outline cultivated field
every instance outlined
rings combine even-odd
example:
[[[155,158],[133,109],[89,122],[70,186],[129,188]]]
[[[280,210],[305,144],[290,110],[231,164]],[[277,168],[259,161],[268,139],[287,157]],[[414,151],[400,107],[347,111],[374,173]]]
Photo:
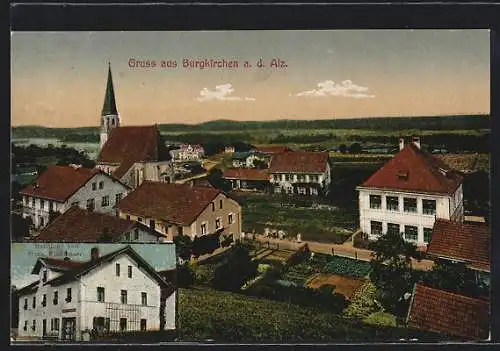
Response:
[[[334,292],[344,295],[347,300],[351,299],[353,295],[365,282],[365,280],[357,278],[348,277],[334,274],[318,274],[308,281],[307,287],[318,289],[325,285],[331,285],[335,286]]]

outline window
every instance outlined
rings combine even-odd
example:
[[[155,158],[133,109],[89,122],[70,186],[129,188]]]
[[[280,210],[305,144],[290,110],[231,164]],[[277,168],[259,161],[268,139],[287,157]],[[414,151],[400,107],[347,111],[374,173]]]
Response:
[[[140,324],[140,330],[142,331],[146,331],[146,319],[141,319]]]
[[[302,187],[298,187],[297,190],[299,194],[304,194],[305,196],[306,192],[306,188]]]
[[[35,308],[36,306],[36,296],[33,296],[32,303],[32,307]]]
[[[132,278],[132,266],[129,265],[128,268],[128,278]]]
[[[379,195],[370,195],[370,208],[373,209],[380,209],[381,207],[381,196]]]
[[[422,200],[423,212],[423,214],[430,215],[434,215],[436,212],[436,200],[424,200],[426,199]]]
[[[219,208],[222,209],[223,207],[223,200],[221,200],[223,199],[219,200]]]
[[[39,218],[40,222],[40,226],[44,226],[44,219],[41,215]]]
[[[418,237],[418,228],[415,226],[405,226],[405,239],[409,241],[417,241]]]
[[[215,210],[215,203],[213,202],[211,203],[212,209],[213,213]]]
[[[229,214],[228,217],[228,222],[229,224],[233,224],[234,223],[233,214]]]
[[[58,291],[55,291],[54,294],[53,299],[53,303],[54,305],[58,305]]]
[[[71,288],[67,288],[67,293],[66,302],[71,302],[72,300],[72,290]]]
[[[138,222],[142,223],[143,222],[143,218],[142,217],[138,217],[138,220],[137,218]]]
[[[28,322],[27,319],[24,323],[24,325],[23,330],[26,331],[27,331]]]
[[[371,227],[371,234],[374,235],[381,235],[382,233],[382,222],[375,221],[371,221],[370,223]]]
[[[219,219],[218,217],[215,222],[216,228],[217,229],[218,229],[222,228],[221,221],[220,217]]]
[[[145,306],[147,305],[147,294],[146,292],[142,292],[141,295],[141,304]]]
[[[120,331],[126,331],[127,329],[127,319],[125,318],[120,318]]]
[[[46,294],[43,294],[42,301],[41,305],[44,307],[46,306],[47,302],[47,298]]]
[[[115,195],[115,203],[117,203],[121,200],[122,196],[122,193],[119,193]]]
[[[42,198],[40,201],[40,208],[43,209],[44,209],[45,202]]]
[[[32,198],[32,207],[35,207],[35,198]]]
[[[101,205],[102,207],[106,207],[109,206],[109,196],[107,195],[105,196],[103,196],[102,199]]]
[[[129,220],[130,220],[130,215],[126,215],[126,219]]]
[[[94,199],[88,199],[87,202],[86,206],[87,210],[92,211],[94,209],[95,205]]]
[[[75,201],[71,203],[71,206],[79,206],[79,202],[77,201]]]
[[[150,220],[149,223],[150,228],[154,230],[155,228],[155,220]]]
[[[117,262],[115,267],[116,275],[116,276],[120,276],[120,264],[118,263]]]
[[[36,320],[33,320],[32,323],[32,330],[35,331],[36,329]]]
[[[97,287],[97,301],[100,302],[105,302],[105,288],[103,287]]]
[[[47,281],[47,270],[44,270],[43,272],[42,281],[45,282]]]
[[[94,181],[94,183],[92,183],[92,189],[94,192],[97,188],[97,185]]]
[[[131,233],[127,232],[125,234],[125,241],[128,241],[126,242],[130,241],[130,234]]]
[[[398,235],[400,234],[400,226],[399,224],[389,223],[387,225],[387,234],[391,234]]]
[[[290,181],[290,175],[288,174],[285,175],[285,180],[288,181]]]
[[[394,211],[399,211],[399,199],[398,197],[388,196],[386,198],[386,206],[387,210]]]
[[[27,310],[28,308],[28,300],[26,297],[24,300],[24,310]]]
[[[415,198],[404,198],[404,212],[416,213],[417,211],[417,199]]]
[[[431,228],[424,228],[424,242],[426,243],[430,243],[432,238],[432,233],[433,229]]]
[[[99,189],[103,189],[104,185],[104,183],[105,182],[101,181],[99,183]]]
[[[121,290],[121,303],[123,304],[127,304],[127,291],[125,290]]]
[[[50,202],[50,210],[52,211],[56,211],[56,206],[55,202]]]
[[[207,234],[207,227],[206,223],[202,224],[201,225],[201,234],[203,235]]]
[[[139,230],[140,229],[136,228],[134,230],[134,240],[139,240]]]
[[[51,330],[54,331],[59,331],[59,318],[55,318],[51,319]]]

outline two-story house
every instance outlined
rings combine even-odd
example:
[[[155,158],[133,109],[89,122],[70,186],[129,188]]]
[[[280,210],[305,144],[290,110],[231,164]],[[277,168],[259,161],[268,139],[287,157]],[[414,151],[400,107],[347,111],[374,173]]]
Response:
[[[100,257],[98,248],[92,248],[90,260],[85,262],[75,261],[69,259],[39,258],[31,273],[38,275],[38,280],[18,291],[19,303],[19,322],[18,333],[20,337],[49,338],[71,341],[83,340],[83,331],[105,332],[160,330],[161,319],[166,320],[164,329],[175,329],[175,286],[164,279],[138,254],[129,245],[128,246]]]
[[[272,156],[268,172],[270,176],[270,182],[275,193],[281,193],[305,195],[324,195],[328,194],[331,180],[331,169],[329,161],[329,154],[326,152],[284,152]]]
[[[130,188],[115,178],[96,168],[92,169],[74,166],[63,166],[53,165],[40,175],[33,184],[26,186],[21,192],[23,204],[22,213],[23,218],[30,218],[34,228],[39,229],[47,225],[51,212],[58,212],[63,213],[73,205],[93,211],[106,213],[113,212],[116,203],[127,194]]]
[[[110,214],[99,213],[73,206],[65,212],[57,217],[44,228],[32,239],[37,242],[57,242],[80,243],[99,242],[148,243],[160,243],[166,241],[166,236],[141,223],[117,217],[114,213]]]
[[[463,217],[463,192],[462,185],[463,177],[440,160],[420,149],[420,138],[413,138],[413,141],[405,145],[404,140],[400,139],[400,151],[362,184],[358,187],[359,197],[360,226],[363,233],[367,234],[370,240],[376,240],[379,236],[389,232],[403,233],[405,240],[415,243],[418,247],[425,247],[431,240],[434,223],[437,218],[461,221]]]
[[[204,156],[204,150],[202,146],[198,145],[182,144],[179,149],[171,150],[170,155],[174,162],[193,161],[200,161]]]
[[[173,184],[145,181],[141,186],[130,192],[128,196],[121,200],[117,206],[118,213],[120,217],[144,223],[159,232],[167,236],[167,240],[172,241],[175,236],[186,235],[192,238],[210,234],[220,233],[221,237],[232,236],[234,240],[239,239],[241,232],[241,206],[234,200],[218,189],[206,186],[192,186],[188,184]]]

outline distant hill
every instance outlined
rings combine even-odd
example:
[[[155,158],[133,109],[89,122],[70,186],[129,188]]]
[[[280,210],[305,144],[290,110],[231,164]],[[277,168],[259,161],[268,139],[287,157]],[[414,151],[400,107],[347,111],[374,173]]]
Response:
[[[488,115],[463,115],[459,116],[406,117],[381,117],[325,120],[290,120],[256,121],[215,120],[197,124],[158,124],[161,132],[193,132],[216,131],[245,131],[258,130],[329,129],[367,129],[383,131],[406,130],[410,129],[423,130],[467,130],[490,129],[490,119]],[[12,128],[12,137],[17,138],[57,138],[63,140],[70,135],[69,139],[74,139],[74,134],[79,135],[78,139],[86,139],[86,136],[95,136],[91,140],[95,139],[99,132],[99,127],[61,128],[50,128],[39,126],[20,126]]]

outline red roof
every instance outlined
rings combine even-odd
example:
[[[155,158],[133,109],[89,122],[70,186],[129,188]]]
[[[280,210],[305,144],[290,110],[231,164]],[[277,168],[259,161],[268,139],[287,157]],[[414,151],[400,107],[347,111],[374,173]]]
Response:
[[[277,154],[272,157],[269,168],[269,173],[299,172],[300,173],[322,173],[326,171],[329,157],[328,152],[287,152],[285,153]]]
[[[96,242],[100,240],[104,231],[107,230],[109,236],[112,241],[116,241],[120,239],[123,234],[136,226],[136,222],[107,214],[92,212],[73,206],[55,219],[44,228],[37,237],[35,241],[64,242]]]
[[[269,176],[267,170],[263,169],[249,168],[233,168],[231,169],[227,169],[223,174],[223,178],[230,179],[255,180],[269,180]]]
[[[363,187],[426,193],[450,194],[454,192],[462,182],[462,176],[452,169],[439,159],[421,150],[412,143],[409,143],[390,160],[362,184]]]
[[[262,152],[263,153],[274,154],[287,152],[292,151],[289,147],[283,146],[268,146],[266,147],[258,147],[254,148],[254,151]]]
[[[144,181],[140,186],[130,193],[116,205],[116,208],[124,212],[177,224],[190,225],[198,216],[215,198],[221,191],[215,188],[203,186],[191,186],[187,184],[170,184],[158,182]]]
[[[417,328],[475,340],[484,340],[488,338],[490,325],[490,307],[487,301],[461,295],[416,284],[415,290],[409,312],[408,319],[408,327]]]
[[[97,160],[100,163],[121,164],[112,174],[120,179],[135,162],[144,161],[158,161],[163,158],[167,157],[163,147],[159,131],[156,125],[151,126],[135,126],[117,127],[112,130],[106,142],[99,153]]]
[[[103,172],[96,168],[92,169],[80,167],[81,168],[76,168],[68,166],[62,166],[54,165],[48,167],[46,171],[41,174],[34,183],[27,186],[20,192],[20,194],[30,196],[48,199],[63,202],[83,186],[95,175]]]
[[[476,224],[462,223],[441,219],[437,219],[434,225],[431,242],[427,249],[427,253],[432,255],[471,262],[471,267],[477,269],[490,271],[490,237],[488,225],[482,224]]]

